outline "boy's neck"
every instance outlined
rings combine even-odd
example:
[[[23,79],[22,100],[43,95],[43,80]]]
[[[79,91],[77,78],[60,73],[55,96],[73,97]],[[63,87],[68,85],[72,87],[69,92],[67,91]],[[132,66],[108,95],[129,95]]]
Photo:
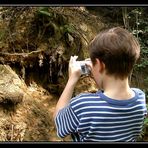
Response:
[[[119,100],[126,100],[131,98],[134,97],[135,94],[134,93],[130,88],[128,80],[128,78],[124,79],[125,80],[116,79],[113,77],[106,76],[105,79],[104,84],[103,82],[104,94],[107,96],[114,99]]]

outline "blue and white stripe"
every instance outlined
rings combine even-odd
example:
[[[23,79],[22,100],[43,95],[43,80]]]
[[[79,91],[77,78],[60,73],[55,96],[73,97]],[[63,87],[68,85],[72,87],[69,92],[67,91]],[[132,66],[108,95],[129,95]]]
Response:
[[[104,95],[103,92],[81,94],[71,100],[69,105],[61,110],[59,112],[55,120],[57,131],[58,137],[64,137],[67,135],[72,134],[74,141],[135,141],[140,134],[142,130],[143,124],[144,119],[147,112],[145,99],[145,95],[141,90],[132,88],[135,93],[135,97],[128,100],[114,100]]]

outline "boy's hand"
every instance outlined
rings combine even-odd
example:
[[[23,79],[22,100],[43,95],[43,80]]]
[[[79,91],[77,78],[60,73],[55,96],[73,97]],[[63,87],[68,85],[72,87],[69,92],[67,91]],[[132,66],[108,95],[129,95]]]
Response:
[[[79,64],[78,64],[76,60],[78,57],[79,56],[71,56],[69,63],[69,78],[75,80],[77,82],[79,79],[81,75],[81,68]]]

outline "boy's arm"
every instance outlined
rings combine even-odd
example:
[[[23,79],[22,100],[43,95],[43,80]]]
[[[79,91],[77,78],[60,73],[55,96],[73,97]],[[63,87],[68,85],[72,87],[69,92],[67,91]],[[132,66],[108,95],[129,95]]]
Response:
[[[69,79],[64,90],[61,95],[57,104],[56,107],[54,114],[54,117],[57,115],[58,111],[66,106],[67,106],[67,105],[72,97],[72,96],[76,83],[77,82],[72,79],[74,78],[69,78]]]
[[[77,57],[75,56],[73,57],[71,57],[69,64],[69,78],[65,88],[62,94],[59,99],[57,104],[56,107],[54,114],[54,118],[55,118],[60,109],[61,109],[68,105],[69,102],[72,97],[73,92],[77,82],[78,81],[80,76],[81,76],[80,68],[77,64],[76,61]]]

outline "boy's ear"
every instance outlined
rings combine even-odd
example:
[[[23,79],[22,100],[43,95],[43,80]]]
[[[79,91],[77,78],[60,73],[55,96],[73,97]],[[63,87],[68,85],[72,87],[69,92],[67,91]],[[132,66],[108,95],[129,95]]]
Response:
[[[100,74],[101,73],[105,70],[105,64],[101,61],[98,59],[96,59],[96,62],[98,66]]]

